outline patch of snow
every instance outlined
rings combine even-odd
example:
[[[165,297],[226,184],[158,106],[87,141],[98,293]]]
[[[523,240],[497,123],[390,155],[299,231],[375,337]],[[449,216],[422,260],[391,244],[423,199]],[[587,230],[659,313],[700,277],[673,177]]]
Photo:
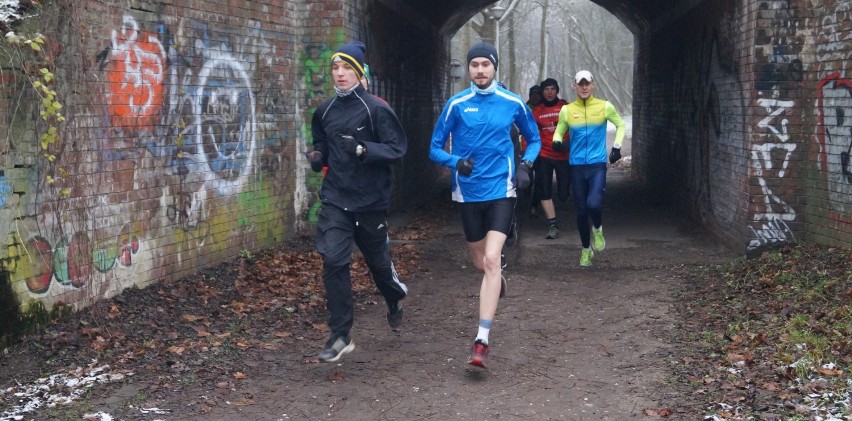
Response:
[[[0,0],[0,22],[9,23],[13,21],[22,18],[18,13],[20,6],[19,0]]]
[[[0,415],[0,421],[18,421],[24,418],[23,414],[34,413],[41,408],[70,403],[84,394],[86,390],[98,383],[108,383],[122,380],[133,373],[126,370],[117,370],[107,365],[96,366],[97,361],[93,361],[87,368],[80,367],[39,379],[28,385],[19,384],[0,391],[0,405],[7,407]],[[112,420],[108,414],[104,414],[109,418],[91,418],[107,421]]]

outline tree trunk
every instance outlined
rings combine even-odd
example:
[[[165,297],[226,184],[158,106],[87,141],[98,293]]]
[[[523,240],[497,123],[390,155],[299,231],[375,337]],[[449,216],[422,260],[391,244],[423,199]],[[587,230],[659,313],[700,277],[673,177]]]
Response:
[[[542,81],[546,76],[545,62],[546,62],[544,51],[546,51],[547,33],[546,27],[549,8],[549,0],[543,0],[542,5],[542,10],[539,31],[540,35],[539,40],[540,47],[539,50],[541,52],[539,60],[539,71],[537,80]]]
[[[509,68],[508,75],[504,75],[503,78],[508,81],[507,85],[512,91],[521,93],[517,76],[518,72],[518,66],[516,58],[517,57],[515,45],[515,33],[516,21],[515,14],[511,14],[508,21],[509,27],[507,38],[507,44],[509,56],[508,59]]]

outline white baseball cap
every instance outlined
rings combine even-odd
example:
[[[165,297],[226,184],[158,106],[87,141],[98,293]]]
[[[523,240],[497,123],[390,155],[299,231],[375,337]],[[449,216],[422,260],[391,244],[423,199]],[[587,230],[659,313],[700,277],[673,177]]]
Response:
[[[574,82],[578,84],[584,79],[590,82],[593,82],[594,80],[592,75],[589,71],[585,70],[580,70],[582,71],[577,72],[574,79]]]

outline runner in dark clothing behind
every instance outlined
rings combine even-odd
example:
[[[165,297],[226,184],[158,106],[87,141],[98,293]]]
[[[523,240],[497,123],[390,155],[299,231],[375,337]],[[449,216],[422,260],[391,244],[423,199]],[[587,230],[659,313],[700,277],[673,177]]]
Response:
[[[540,202],[538,191],[536,190],[535,161],[534,162],[533,168],[530,173],[532,183],[528,189],[527,196],[530,196],[530,216],[534,218],[538,217],[538,209]],[[526,103],[530,110],[532,110],[541,102],[542,96],[542,88],[538,85],[533,85],[528,92],[528,99]],[[525,152],[526,148],[526,139],[519,135],[520,152],[521,156]]]

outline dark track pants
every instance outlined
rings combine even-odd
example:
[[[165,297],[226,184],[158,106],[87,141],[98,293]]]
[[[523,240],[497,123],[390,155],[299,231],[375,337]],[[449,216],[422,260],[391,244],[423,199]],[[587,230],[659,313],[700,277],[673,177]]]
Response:
[[[351,285],[350,266],[353,240],[357,245],[365,259],[375,284],[388,303],[403,299],[407,294],[407,288],[399,279],[390,257],[388,231],[385,211],[361,212],[349,212],[329,204],[324,203],[318,217],[317,230],[317,249],[323,259],[323,280],[326,290],[327,308],[330,314],[329,325],[332,337],[348,336],[354,322],[354,302]]]

